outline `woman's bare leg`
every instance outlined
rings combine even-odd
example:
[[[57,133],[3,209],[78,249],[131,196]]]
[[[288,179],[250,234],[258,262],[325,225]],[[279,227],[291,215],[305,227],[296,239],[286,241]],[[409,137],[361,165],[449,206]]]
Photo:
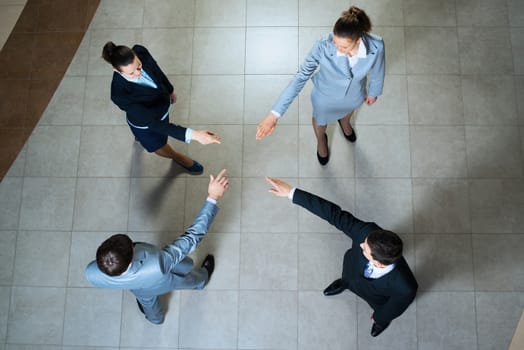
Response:
[[[173,150],[173,148],[168,144],[166,144],[154,152],[156,153],[154,154],[160,155],[159,156],[171,159],[186,168],[191,167],[193,164],[193,160],[190,158]]]
[[[315,117],[312,117],[312,124],[316,138],[317,138],[317,150],[318,154],[322,157],[327,157],[328,155],[328,148],[326,142],[325,134],[327,127],[327,125],[322,125],[324,126],[317,125]]]

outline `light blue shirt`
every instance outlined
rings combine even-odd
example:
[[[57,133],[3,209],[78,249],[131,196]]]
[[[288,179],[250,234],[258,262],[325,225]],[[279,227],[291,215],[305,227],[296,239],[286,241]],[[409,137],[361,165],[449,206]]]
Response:
[[[155,89],[159,88],[158,87],[151,77],[150,78],[149,74],[143,69],[142,68],[140,77],[136,78],[130,78],[123,74],[121,74],[127,81],[139,84],[140,85],[150,87]]]
[[[371,269],[371,273],[366,278],[377,279],[385,275],[390,272],[395,268],[395,264],[388,265],[382,268],[374,265],[369,261],[366,267],[366,270]]]

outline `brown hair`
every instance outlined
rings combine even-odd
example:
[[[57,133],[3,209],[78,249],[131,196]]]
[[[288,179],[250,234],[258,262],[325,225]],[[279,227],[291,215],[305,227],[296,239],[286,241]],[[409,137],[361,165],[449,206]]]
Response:
[[[370,19],[364,11],[357,7],[351,6],[348,10],[344,11],[341,16],[336,22],[334,26],[333,31],[334,35],[339,37],[352,39],[354,42],[360,38],[366,33],[371,31],[372,25]]]
[[[126,234],[117,234],[112,236],[102,243],[97,250],[96,255],[96,259],[97,265],[102,272],[110,276],[116,276],[120,275],[128,269],[133,257],[133,242]]]
[[[376,260],[385,265],[390,265],[396,262],[402,255],[403,243],[400,237],[396,234],[390,231],[384,230],[378,230],[370,233],[367,237],[367,244],[369,245],[371,252],[371,256]]]
[[[131,48],[123,45],[116,45],[110,41],[104,45],[102,52],[102,58],[109,63],[116,69],[120,71],[120,67],[125,66],[130,64],[134,61],[135,55]]]

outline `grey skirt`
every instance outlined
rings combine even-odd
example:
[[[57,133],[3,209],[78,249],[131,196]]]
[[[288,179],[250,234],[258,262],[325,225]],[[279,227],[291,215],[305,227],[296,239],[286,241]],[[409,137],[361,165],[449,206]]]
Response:
[[[343,98],[333,98],[320,92],[318,88],[313,87],[311,94],[311,101],[313,109],[313,117],[315,118],[317,125],[326,125],[336,121],[344,117],[349,113],[361,106],[364,101],[364,93],[357,96],[350,94]]]

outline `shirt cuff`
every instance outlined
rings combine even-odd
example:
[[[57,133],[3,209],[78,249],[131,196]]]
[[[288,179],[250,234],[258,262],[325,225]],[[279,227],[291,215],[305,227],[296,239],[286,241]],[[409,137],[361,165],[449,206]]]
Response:
[[[273,114],[278,118],[282,117],[281,116],[281,114],[273,110],[271,110],[272,115]]]
[[[215,205],[217,204],[217,200],[214,199],[208,196],[206,199],[206,201],[207,201]]]
[[[188,128],[186,128],[185,137],[185,143],[190,143],[192,139],[192,129]]]
[[[291,200],[293,200],[294,192],[295,194],[296,187],[293,187],[290,192],[289,191],[288,198]]]

